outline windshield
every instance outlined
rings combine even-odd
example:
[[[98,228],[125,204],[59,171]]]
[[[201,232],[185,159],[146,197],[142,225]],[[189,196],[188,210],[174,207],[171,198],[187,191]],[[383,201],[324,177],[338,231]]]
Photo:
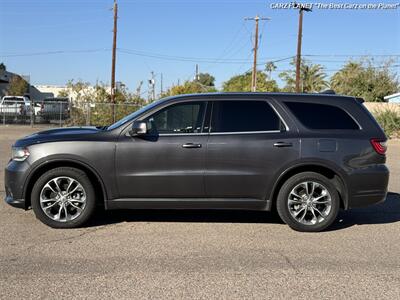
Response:
[[[151,103],[152,104],[147,105],[136,111],[126,116],[115,123],[106,128],[109,130],[112,130],[119,127],[124,124],[135,118],[146,111],[151,109],[157,105],[162,101],[160,100],[156,101]]]

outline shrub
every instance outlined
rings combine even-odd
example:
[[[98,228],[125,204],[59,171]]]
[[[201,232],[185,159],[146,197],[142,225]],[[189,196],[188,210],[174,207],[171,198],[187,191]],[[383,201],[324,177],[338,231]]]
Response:
[[[393,138],[400,137],[400,113],[394,110],[388,109],[387,108],[383,110],[376,110],[372,112],[375,118],[385,132],[385,133],[389,138]]]

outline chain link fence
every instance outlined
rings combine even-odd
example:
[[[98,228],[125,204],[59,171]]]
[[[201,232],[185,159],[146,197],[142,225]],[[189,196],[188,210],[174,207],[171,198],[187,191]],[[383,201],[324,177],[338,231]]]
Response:
[[[56,126],[60,127],[67,126],[102,126],[109,125],[129,114],[141,108],[140,103],[123,103],[115,104],[104,102],[81,102],[59,101],[50,101],[32,102],[28,103],[13,101],[3,101],[0,105],[0,124],[7,125],[11,124],[39,125],[47,124],[50,126]]]

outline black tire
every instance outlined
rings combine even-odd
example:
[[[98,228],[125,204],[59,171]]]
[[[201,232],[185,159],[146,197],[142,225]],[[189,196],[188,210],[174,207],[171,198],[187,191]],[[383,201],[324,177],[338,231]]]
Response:
[[[331,181],[323,175],[312,172],[305,172],[294,175],[284,183],[279,192],[276,203],[278,213],[281,219],[294,230],[304,232],[318,232],[323,230],[330,226],[335,220],[338,214],[340,207],[340,199],[337,190]],[[321,221],[314,224],[304,224],[293,216],[292,215],[289,210],[289,195],[294,188],[304,182],[314,182],[321,185],[329,192],[331,200],[329,213]],[[307,212],[306,208],[303,211],[306,216],[312,218],[311,209]]]
[[[92,215],[95,209],[95,192],[92,184],[86,173],[78,169],[69,167],[60,167],[48,171],[41,176],[36,182],[33,187],[31,197],[31,202],[32,208],[37,218],[38,219],[45,224],[53,228],[74,228],[82,226]],[[63,177],[65,176],[73,179],[81,184],[86,194],[86,202],[83,209],[75,219],[62,222],[54,220],[45,214],[40,204],[40,195],[45,185],[51,180],[58,177]]]

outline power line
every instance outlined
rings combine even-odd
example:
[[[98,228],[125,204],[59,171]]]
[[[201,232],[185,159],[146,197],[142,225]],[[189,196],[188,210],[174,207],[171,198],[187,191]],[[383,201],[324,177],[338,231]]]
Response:
[[[87,53],[100,52],[109,51],[112,49],[108,48],[100,48],[96,49],[76,50],[57,50],[53,51],[37,52],[28,53],[10,54],[0,55],[2,57],[14,57],[33,56],[51,55],[58,54],[65,54],[72,53],[70,54],[79,53]]]
[[[365,68],[379,69],[383,69],[388,68],[388,69],[395,68],[399,68],[400,66],[400,64],[394,64],[396,65],[386,66],[369,66]],[[290,69],[280,70],[276,69],[278,70],[274,70],[271,72],[291,72],[296,70],[294,69]],[[325,69],[324,67],[323,71],[326,72],[337,72],[343,70],[341,69]]]
[[[252,59],[226,58],[219,58],[197,57],[193,57],[177,56],[167,55],[139,50],[130,49],[122,48],[117,48],[118,51],[122,53],[154,58],[166,60],[183,61],[198,62],[204,62],[219,63],[219,61],[222,63],[234,63],[241,64],[244,62],[250,62]],[[17,53],[3,52],[0,56],[5,58],[10,57],[15,57],[52,55],[63,54],[86,53],[102,52],[111,51],[111,48],[98,48],[96,49],[66,50],[58,50],[38,52],[24,53]],[[400,57],[400,54],[302,54],[303,57],[345,57],[349,58],[354,57],[364,57],[368,58],[379,57],[389,57],[395,58]],[[259,60],[266,60],[277,59],[277,57],[272,57],[268,58],[259,58]],[[243,45],[247,45],[247,41]]]
[[[307,54],[301,56],[316,57],[397,57],[395,56],[399,57],[400,55],[400,54]]]

